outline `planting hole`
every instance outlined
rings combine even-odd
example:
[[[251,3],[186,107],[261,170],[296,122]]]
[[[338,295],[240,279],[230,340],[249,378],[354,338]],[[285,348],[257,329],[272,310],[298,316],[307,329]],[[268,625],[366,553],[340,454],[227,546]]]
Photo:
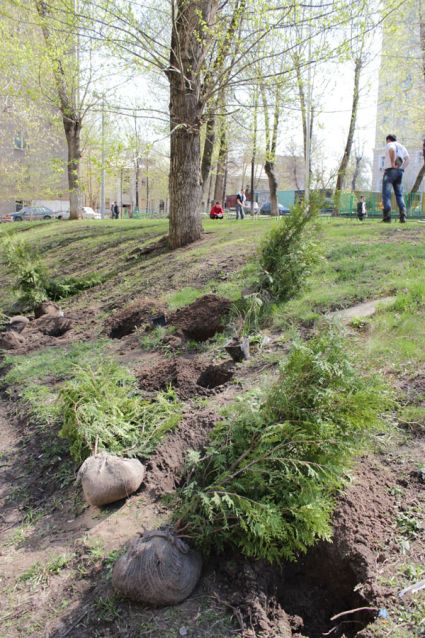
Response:
[[[217,366],[212,365],[208,366],[201,374],[198,379],[197,384],[205,388],[212,389],[223,385],[232,379],[234,373],[233,370],[233,364],[230,362],[226,362]]]
[[[304,622],[301,634],[309,638],[322,638],[324,634],[334,638],[353,638],[375,618],[376,611],[362,611],[344,615],[333,621],[329,620],[336,614],[358,608],[373,606],[354,589],[363,580],[359,575],[363,567],[352,563],[349,559],[340,557],[333,544],[321,543],[296,563],[285,564],[278,586],[278,595],[280,604],[288,615],[301,617]]]

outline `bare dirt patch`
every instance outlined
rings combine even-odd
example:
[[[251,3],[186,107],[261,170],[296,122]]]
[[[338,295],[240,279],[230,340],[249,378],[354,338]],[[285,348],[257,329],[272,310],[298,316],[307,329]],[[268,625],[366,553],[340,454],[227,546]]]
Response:
[[[420,367],[415,373],[399,380],[399,387],[403,395],[403,399],[407,404],[416,405],[425,405],[425,367]]]
[[[209,410],[193,413],[190,409],[188,414],[184,417],[178,428],[167,436],[157,449],[150,459],[147,465],[146,487],[148,494],[152,497],[156,497],[164,493],[172,492],[181,480],[188,449],[200,450],[207,444],[210,432],[218,415]]]

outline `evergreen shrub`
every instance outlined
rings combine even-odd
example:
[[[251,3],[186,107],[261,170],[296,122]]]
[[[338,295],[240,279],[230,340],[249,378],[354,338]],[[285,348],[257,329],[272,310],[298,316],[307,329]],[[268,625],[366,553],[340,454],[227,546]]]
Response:
[[[88,365],[84,367],[76,366],[73,378],[63,385],[59,393],[58,406],[64,423],[59,434],[70,441],[70,453],[74,460],[80,463],[96,449],[114,454],[146,458],[151,454],[166,432],[175,427],[180,420],[181,406],[172,390],[158,394],[154,401],[144,400],[138,392],[136,379],[124,368],[112,360],[95,367]]]
[[[12,270],[16,277],[15,290],[20,293],[20,300],[23,305],[33,308],[37,304],[47,299],[46,287],[48,280],[47,272],[43,264],[39,253],[34,249],[24,240],[14,234],[4,236],[3,245],[7,266]]]
[[[336,492],[343,485],[350,462],[369,432],[381,423],[379,415],[390,403],[389,396],[374,378],[364,378],[356,371],[344,349],[341,337],[331,328],[307,342],[294,345],[276,383],[265,393],[241,397],[223,420],[215,426],[209,446],[203,457],[194,452],[189,455],[187,476],[183,487],[179,490],[174,522],[182,534],[192,538],[204,553],[230,548],[239,551],[245,556],[272,562],[284,559],[294,559],[319,539],[331,538],[330,522]]]
[[[14,234],[5,236],[4,243],[4,250],[8,267],[12,270],[16,277],[14,289],[20,295],[19,300],[24,308],[32,308],[39,303],[48,299],[57,301],[102,283],[103,277],[97,274],[90,274],[79,277],[70,277],[58,279],[54,279],[49,276],[38,251],[21,238]]]
[[[289,215],[278,219],[270,232],[263,241],[260,251],[260,264],[262,272],[260,285],[262,289],[267,290],[271,296],[273,301],[284,302],[295,296],[305,284],[306,279],[319,259],[318,244],[313,234],[317,227],[313,222],[317,218],[319,210],[319,204],[315,197],[311,196],[309,203],[301,201],[296,204]]]

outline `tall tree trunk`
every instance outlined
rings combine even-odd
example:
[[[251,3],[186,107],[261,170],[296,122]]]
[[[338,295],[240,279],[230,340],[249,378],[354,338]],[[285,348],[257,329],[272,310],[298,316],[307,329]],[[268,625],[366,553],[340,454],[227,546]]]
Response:
[[[343,186],[350,157],[354,138],[358,108],[359,98],[359,90],[361,73],[363,66],[363,60],[361,52],[355,61],[354,83],[351,113],[350,124],[344,151],[338,171],[335,192],[335,210],[339,215],[340,201],[340,197]]]
[[[207,193],[208,179],[210,173],[212,162],[212,157],[214,148],[215,140],[216,117],[215,110],[215,105],[213,104],[209,111],[207,118],[204,144],[202,156],[201,169],[202,191],[202,199],[204,200]]]
[[[208,43],[204,28],[213,24],[218,5],[218,0],[176,0],[172,5],[172,29],[170,55],[170,66],[167,72],[170,85],[170,163],[169,186],[170,205],[169,224],[169,242],[172,249],[186,245],[199,239],[202,233],[200,206],[202,194],[200,132],[205,103],[202,94],[202,79],[200,71]]]
[[[278,183],[276,178],[275,171],[274,162],[266,161],[264,166],[268,179],[271,207],[271,215],[276,216],[278,215],[278,208],[277,193]]]
[[[281,97],[280,99],[281,87],[276,83],[274,94],[274,101],[273,124],[271,129],[270,124],[266,91],[264,86],[261,87],[264,112],[266,145],[266,160],[264,166],[268,178],[271,206],[271,216],[278,216],[277,186],[278,186],[275,170],[275,164],[277,143],[277,139],[279,123],[281,107]]]
[[[252,154],[251,161],[251,179],[250,184],[251,198],[250,196],[251,204],[251,215],[254,215],[255,189],[255,166],[257,151],[257,144],[258,122],[258,87],[255,88],[254,99],[253,126]]]
[[[223,201],[225,187],[224,183],[227,157],[227,137],[226,122],[224,118],[222,119],[221,126],[220,142],[216,170],[216,176],[214,192],[214,201],[220,201],[224,206],[225,202]]]
[[[424,162],[422,166],[419,171],[411,190],[412,193],[417,192],[419,189],[425,174],[425,137],[423,140],[423,154]]]
[[[307,134],[307,122],[306,101],[305,97],[304,84],[302,76],[300,62],[300,58],[299,54],[295,54],[293,57],[296,74],[298,91],[300,103],[300,107],[302,123],[303,135],[303,140],[304,158],[306,161]]]
[[[35,0],[35,6],[40,20],[40,24],[46,47],[47,55],[50,59],[58,97],[59,109],[61,113],[68,149],[68,163],[67,167],[70,209],[70,219],[78,219],[80,215],[81,194],[79,180],[81,151],[80,144],[80,135],[82,120],[77,108],[77,90],[74,84],[75,77],[70,77],[68,67],[70,53],[58,49],[58,43],[51,28],[51,15],[49,5],[43,0]],[[79,72],[76,67],[74,74]],[[70,13],[75,9],[69,9]]]
[[[69,121],[64,118],[64,128],[67,142],[68,152],[68,158],[67,169],[70,205],[70,219],[78,219],[80,215],[81,205],[80,174],[80,166],[81,152],[80,139],[81,125],[79,120],[73,121]]]
[[[355,160],[355,167],[352,179],[351,188],[352,192],[356,191],[356,186],[357,180],[359,176],[360,170],[360,164],[364,156],[360,156],[356,155]]]
[[[202,192],[200,168],[201,155],[200,148],[200,135],[201,115],[196,95],[181,88],[180,78],[174,75],[170,77],[171,132],[169,189],[170,203],[169,226],[169,244],[174,249],[188,244],[200,239],[202,232],[202,227],[200,213],[200,205]]]
[[[420,30],[420,42],[422,57],[422,68],[424,83],[425,81],[425,13],[423,13],[420,4],[419,6]],[[424,163],[420,169],[416,178],[413,186],[410,192],[414,192],[418,191],[425,174],[425,137],[423,140],[423,153]]]
[[[296,75],[298,92],[300,104],[300,108],[303,134],[303,154],[304,160],[306,163],[307,145],[307,107],[304,83],[301,70],[300,57],[298,53],[293,56]],[[314,108],[311,104],[310,113],[310,117],[309,142],[310,146],[309,169],[309,181],[311,181],[312,169],[311,148],[311,144],[314,120]]]

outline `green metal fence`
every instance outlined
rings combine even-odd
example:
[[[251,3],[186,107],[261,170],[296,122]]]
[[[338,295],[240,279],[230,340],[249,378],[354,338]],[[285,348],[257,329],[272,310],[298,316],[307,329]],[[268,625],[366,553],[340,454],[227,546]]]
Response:
[[[367,192],[365,191],[360,193],[342,192],[340,196],[339,211],[341,216],[348,217],[355,217],[357,214],[357,204],[361,195],[364,194],[368,217],[382,217],[382,195],[378,192]],[[407,217],[413,219],[418,219],[425,218],[425,193],[405,193],[404,198],[407,210]],[[278,191],[278,199],[279,203],[289,208],[293,206],[296,195],[296,191]],[[392,194],[392,212],[398,211],[394,194]],[[329,209],[328,202],[328,198],[323,197],[326,204],[325,208]]]

